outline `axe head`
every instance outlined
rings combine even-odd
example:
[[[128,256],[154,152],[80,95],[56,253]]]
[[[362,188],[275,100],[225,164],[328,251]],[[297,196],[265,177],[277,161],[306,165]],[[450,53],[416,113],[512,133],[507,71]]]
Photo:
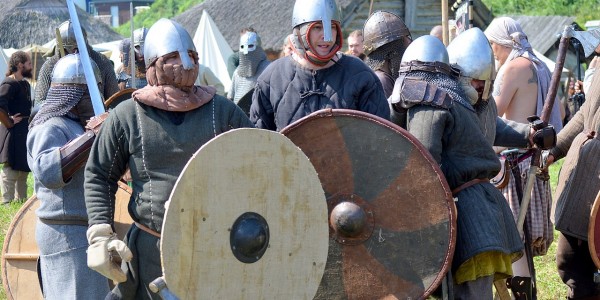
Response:
[[[600,27],[595,29],[586,31],[572,31],[571,33],[573,38],[577,39],[581,44],[582,48],[584,49],[585,57],[588,57],[593,54],[595,50],[600,44]]]

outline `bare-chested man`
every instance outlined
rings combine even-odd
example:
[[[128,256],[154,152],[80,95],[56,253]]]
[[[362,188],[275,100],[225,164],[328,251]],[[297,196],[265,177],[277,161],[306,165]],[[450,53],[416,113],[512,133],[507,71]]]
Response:
[[[499,115],[507,119],[524,123],[528,122],[527,117],[534,115],[540,116],[550,83],[551,75],[550,71],[544,63],[536,57],[519,23],[509,17],[502,17],[494,20],[484,32],[491,44],[499,71],[494,86],[493,96],[496,103]],[[530,204],[526,221],[531,239],[531,256],[545,255],[553,239],[553,226],[549,218],[551,201],[550,182],[546,179],[537,178],[532,191]],[[522,179],[520,184],[512,174],[508,186],[502,189],[503,193],[510,205],[516,221],[520,208],[518,193],[522,192],[530,166],[532,152],[522,148],[519,156],[513,160],[513,165],[519,167]],[[527,263],[527,256],[513,264],[514,277],[512,282],[521,285],[526,284],[531,286],[531,273]],[[556,133],[562,129],[562,125],[559,105],[560,101],[555,101],[549,121],[555,127]]]

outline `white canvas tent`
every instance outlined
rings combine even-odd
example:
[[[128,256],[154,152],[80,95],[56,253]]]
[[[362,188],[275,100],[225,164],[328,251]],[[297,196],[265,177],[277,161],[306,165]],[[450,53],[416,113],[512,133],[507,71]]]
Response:
[[[196,32],[193,38],[194,43],[199,56],[199,63],[210,68],[213,73],[217,76],[223,85],[226,91],[229,91],[231,84],[231,79],[227,70],[227,60],[233,52],[229,45],[206,10],[203,10]]]
[[[3,49],[0,49],[0,81],[4,80],[6,72],[7,72],[8,68],[8,62],[9,58],[8,57]]]

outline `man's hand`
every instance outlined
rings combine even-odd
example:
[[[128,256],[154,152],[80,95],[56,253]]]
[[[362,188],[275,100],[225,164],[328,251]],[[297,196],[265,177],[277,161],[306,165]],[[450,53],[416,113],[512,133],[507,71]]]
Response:
[[[89,245],[87,253],[87,263],[88,267],[96,271],[106,277],[118,283],[127,281],[127,277],[118,264],[114,260],[113,256],[115,255],[123,261],[128,263],[132,258],[132,254],[130,250],[124,242],[119,240],[109,224],[96,224],[88,228],[87,233],[87,237]]]
[[[556,145],[556,132],[553,126],[545,122],[541,121],[538,116],[531,116],[527,118],[530,123],[531,128],[529,138],[530,144],[535,146],[543,150],[548,150]]]
[[[17,113],[10,117],[12,119],[13,123],[13,124],[17,124],[17,123],[21,122],[21,121],[23,118],[20,113]]]

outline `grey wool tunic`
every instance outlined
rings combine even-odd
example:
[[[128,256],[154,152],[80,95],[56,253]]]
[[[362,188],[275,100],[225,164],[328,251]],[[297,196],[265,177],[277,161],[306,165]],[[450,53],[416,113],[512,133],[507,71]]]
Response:
[[[428,104],[418,104],[408,109],[407,116],[407,130],[421,142],[439,164],[452,190],[465,183],[475,179],[487,179],[496,175],[500,169],[500,164],[489,142],[480,129],[478,117],[475,112],[454,101],[447,107],[441,107]],[[490,182],[483,182],[463,189],[456,195],[457,217],[457,239],[453,263],[454,271],[467,260],[482,252],[497,251],[507,254],[518,253],[523,247],[511,211],[502,194]]]
[[[90,225],[99,224],[113,224],[114,196],[117,189],[117,182],[125,172],[127,165],[130,165],[132,180],[132,194],[128,209],[134,220],[157,232],[161,231],[165,209],[164,205],[168,198],[182,169],[195,152],[204,144],[214,137],[231,129],[243,127],[254,127],[246,115],[237,105],[222,96],[215,95],[212,101],[194,110],[180,113],[168,112],[130,100],[121,103],[112,111],[102,126],[99,134],[94,143],[86,166],[85,179],[85,196]]]
[[[272,62],[258,78],[253,97],[253,101],[250,112],[250,118],[255,124],[257,128],[275,130],[279,131],[291,123],[320,109],[333,108],[353,109],[369,113],[386,119],[390,117],[389,107],[380,81],[373,71],[358,58],[342,55],[337,62],[328,68],[317,70],[312,70],[301,66],[290,55]]]
[[[592,205],[600,188],[600,74],[596,74],[593,79],[590,90],[586,95],[586,100],[581,108],[560,132],[557,137],[557,146],[551,150],[551,154],[555,157],[555,161],[565,157],[559,176],[555,193],[557,198],[554,209],[555,228],[565,234],[587,241],[588,237],[588,227]]]

